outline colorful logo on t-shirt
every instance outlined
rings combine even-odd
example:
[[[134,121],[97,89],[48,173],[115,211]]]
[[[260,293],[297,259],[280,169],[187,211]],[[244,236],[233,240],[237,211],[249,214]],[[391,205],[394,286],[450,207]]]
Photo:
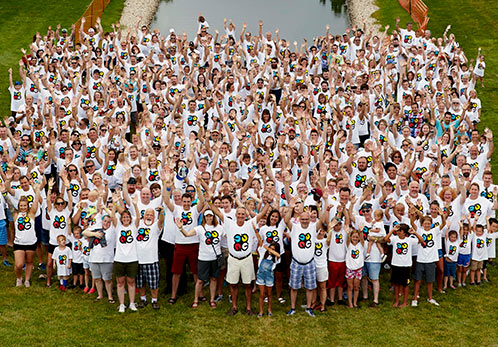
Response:
[[[205,239],[206,237],[205,244],[208,245],[215,245],[219,243],[219,233],[215,230],[211,231],[206,231],[205,234]]]
[[[361,188],[364,184],[365,186],[366,179],[366,175],[363,175],[357,174],[355,178],[354,186],[357,188]]]
[[[484,239],[478,238],[476,241],[476,247],[479,248],[483,248],[485,244],[485,243]]]
[[[144,241],[144,242],[149,240],[149,238],[150,228],[139,228],[138,233],[136,240],[139,241]]]
[[[61,265],[65,265],[66,263],[67,256],[65,255],[59,255],[59,264]]]
[[[63,229],[66,227],[66,223],[65,218],[64,216],[55,216],[55,218],[53,224],[54,228]]]
[[[430,234],[423,234],[422,237],[424,240],[425,246],[430,248],[434,246],[434,242],[432,233],[428,233]]]
[[[407,254],[408,250],[408,244],[406,242],[400,243],[398,242],[396,245],[396,253],[400,255],[404,255]]]
[[[455,245],[450,245],[448,249],[448,250],[449,255],[455,255],[456,251],[456,249],[457,249]]]
[[[336,244],[342,244],[344,242],[343,237],[343,235],[339,233],[340,234],[336,234],[335,236],[335,240]]]
[[[123,230],[121,231],[121,235],[119,239],[119,240],[121,244],[132,243],[133,241],[133,237],[131,231],[132,230]]]
[[[309,233],[301,233],[298,238],[299,239],[298,243],[298,247],[302,249],[306,249],[311,247],[311,234]]]
[[[249,247],[249,241],[248,243],[249,238],[247,234],[245,233],[243,234],[238,234],[234,235],[234,250],[237,251],[246,251]]]
[[[181,220],[183,225],[188,225],[192,224],[192,220],[191,213],[190,211],[188,212],[182,212]]]
[[[315,244],[315,256],[320,257],[323,253],[323,244],[320,242],[316,243]]]
[[[27,217],[19,217],[17,221],[18,226],[17,227],[19,231],[21,231],[32,228],[31,227],[30,218],[26,216]]]
[[[80,189],[80,186],[77,184],[70,184],[69,189],[70,190],[73,197],[77,197]]]
[[[468,208],[469,213],[471,218],[475,218],[476,216],[480,216],[482,212],[481,209],[481,205],[478,203],[474,205],[470,205]]]
[[[352,250],[351,253],[351,257],[354,259],[358,259],[359,257],[360,251],[358,250]]]
[[[275,242],[279,242],[279,238],[277,229],[272,231],[267,231],[265,235],[266,241],[266,242],[270,244],[270,243]]]

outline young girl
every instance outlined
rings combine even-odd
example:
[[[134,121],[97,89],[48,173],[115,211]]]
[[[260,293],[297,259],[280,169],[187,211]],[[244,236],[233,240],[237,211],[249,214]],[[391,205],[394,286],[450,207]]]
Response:
[[[393,307],[406,307],[409,293],[410,274],[410,270],[412,266],[412,252],[417,243],[417,238],[419,243],[423,243],[423,238],[417,234],[406,224],[402,223],[393,227],[385,238],[385,240],[388,244],[393,246],[393,254],[391,262],[391,282],[394,287],[394,300]],[[400,292],[403,296],[403,303],[399,305]],[[408,237],[410,234],[416,237]]]
[[[466,285],[465,283],[467,274],[467,270],[470,264],[471,252],[471,240],[472,234],[470,234],[470,225],[467,223],[463,223],[464,218],[461,219],[463,220],[459,222],[460,230],[460,237],[459,252],[457,260],[457,277],[458,287],[465,287]]]
[[[446,290],[449,282],[449,288],[455,289],[453,283],[454,277],[456,273],[456,268],[459,252],[459,244],[460,240],[456,231],[447,229],[445,239],[446,253],[444,257],[444,281],[443,290]]]
[[[57,268],[57,275],[59,279],[60,283],[59,289],[64,292],[66,290],[68,278],[71,273],[71,264],[73,256],[70,248],[66,246],[66,236],[61,234],[57,236],[58,247],[55,248],[52,254],[52,258],[56,260],[53,263],[53,269]]]
[[[84,285],[83,282],[84,278],[83,257],[83,245],[81,233],[82,229],[79,227],[74,227],[73,234],[71,238],[72,250],[73,259],[72,264],[73,282],[71,287],[74,288],[78,285],[79,280],[79,285],[81,289],[84,289]]]
[[[368,245],[365,260],[369,260],[372,246],[374,242],[381,255],[381,261],[384,262],[387,256],[384,252],[382,245],[376,241],[381,237],[376,236],[384,227],[384,221],[383,223],[384,214],[381,209],[374,210],[374,223],[372,227],[369,232],[368,241]]]
[[[357,302],[359,291],[359,287],[362,276],[362,272],[364,264],[364,242],[362,236],[358,230],[349,231],[346,243],[347,247],[346,258],[346,273],[348,298],[349,308],[359,308]],[[354,298],[353,295],[353,290],[354,292]]]
[[[259,309],[258,318],[263,317],[263,309],[265,297],[267,297],[268,303],[268,316],[272,316],[272,288],[274,284],[274,269],[277,262],[280,257],[280,247],[279,243],[274,241],[268,246],[264,245],[258,231],[255,229],[259,247],[260,261],[256,278],[256,283],[259,287],[260,291],[259,302]],[[263,256],[260,255],[264,252]]]
[[[316,238],[314,255],[314,259],[316,267],[316,276],[318,288],[313,293],[315,305],[314,306],[314,310],[318,310],[321,312],[325,312],[327,293],[327,282],[329,277],[327,259],[328,248],[329,248],[332,235],[330,232],[327,234],[324,228],[321,228],[318,233]],[[332,229],[337,224],[337,220],[334,220],[331,224]]]

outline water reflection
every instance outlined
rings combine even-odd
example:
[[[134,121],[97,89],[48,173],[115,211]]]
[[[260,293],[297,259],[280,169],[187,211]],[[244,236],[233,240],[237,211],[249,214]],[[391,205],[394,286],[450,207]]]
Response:
[[[345,0],[200,0],[162,0],[151,27],[159,29],[163,34],[167,34],[170,28],[174,28],[179,33],[185,31],[190,38],[195,36],[197,29],[197,16],[201,12],[211,26],[211,33],[217,28],[223,35],[223,18],[232,19],[236,27],[236,33],[240,33],[243,21],[247,22],[248,30],[253,33],[258,33],[258,20],[262,19],[264,23],[264,32],[279,29],[281,38],[300,41],[304,38],[311,39],[318,35],[323,35],[327,24],[331,26],[331,33],[337,34],[343,33],[350,24]]]

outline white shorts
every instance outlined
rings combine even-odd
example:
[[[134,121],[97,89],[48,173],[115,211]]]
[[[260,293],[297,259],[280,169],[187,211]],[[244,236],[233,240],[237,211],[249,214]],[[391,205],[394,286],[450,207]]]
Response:
[[[316,267],[316,278],[317,282],[322,282],[327,281],[329,276],[328,267],[326,266],[322,267]]]
[[[227,265],[227,269],[226,280],[229,284],[238,284],[240,279],[242,279],[242,284],[251,284],[251,281],[255,280],[255,275],[254,271],[252,255],[250,255],[245,258],[241,260],[237,259],[232,256],[228,257]]]

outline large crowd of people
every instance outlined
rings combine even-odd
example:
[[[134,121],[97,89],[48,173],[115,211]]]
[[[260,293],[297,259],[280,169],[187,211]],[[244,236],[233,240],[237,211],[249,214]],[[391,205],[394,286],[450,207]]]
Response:
[[[230,19],[224,22],[224,34],[212,29],[201,15],[195,38],[171,29],[166,37],[142,24],[125,30],[116,24],[105,34],[99,20],[88,31],[73,26],[71,30],[49,28],[46,34],[37,33],[19,63],[19,81],[10,74],[11,114],[0,129],[1,178],[0,241],[4,266],[9,266],[5,245],[13,243],[16,286],[30,287],[35,256],[50,288],[56,275],[61,292],[78,286],[114,304],[114,277],[120,312],[135,311],[148,305],[159,310],[160,282],[168,291],[167,303],[174,305],[192,275],[194,280],[193,309],[205,301],[213,308],[230,296],[230,316],[239,311],[239,283],[245,292],[244,312],[254,316],[252,296],[259,291],[258,317],[272,314],[273,295],[280,306],[290,300],[288,316],[296,313],[298,291],[304,287],[307,313],[310,317],[336,303],[355,308],[372,293],[371,308],[379,305],[380,270],[389,271],[395,307],[418,306],[422,281],[427,285],[427,303],[438,306],[432,291],[443,292],[488,281],[486,267],[495,257],[498,222],[495,218],[497,192],[489,162],[494,149],[492,131],[478,131],[482,107],[475,88],[476,81],[483,83],[485,64],[480,49],[476,59],[468,59],[448,27],[440,39],[414,30],[411,23],[375,34],[370,27],[355,27],[338,36],[327,32],[301,44],[280,38],[279,30],[264,32],[261,20],[258,33],[248,33],[245,22],[238,30]]]

